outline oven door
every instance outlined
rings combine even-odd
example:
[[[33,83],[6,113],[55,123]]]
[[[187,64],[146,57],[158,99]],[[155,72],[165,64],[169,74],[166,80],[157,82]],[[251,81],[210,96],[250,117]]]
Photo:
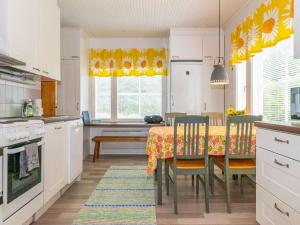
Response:
[[[4,148],[3,157],[3,216],[4,220],[6,219],[16,212],[25,205],[37,196],[43,192],[43,168],[44,160],[43,162],[44,141],[41,139],[37,139],[32,141],[14,145]],[[20,167],[19,163],[20,161],[20,153],[25,150],[25,145],[30,143],[37,143],[38,147],[39,158],[40,166],[28,173],[26,177],[19,179]]]

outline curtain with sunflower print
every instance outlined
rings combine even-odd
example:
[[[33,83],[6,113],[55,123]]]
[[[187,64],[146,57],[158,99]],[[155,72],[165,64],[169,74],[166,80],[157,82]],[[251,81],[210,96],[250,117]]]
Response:
[[[91,49],[90,54],[90,60],[89,75],[92,76],[108,77],[111,76],[151,76],[160,75],[167,76],[167,56],[166,49],[160,49],[160,50],[151,48],[142,50],[136,49],[134,48],[129,50],[119,49],[112,50],[104,49]]]
[[[254,56],[256,53],[260,52],[265,48],[270,47],[275,45],[282,40],[289,38],[293,33],[294,4],[293,0],[267,0],[258,7],[253,15],[248,17],[244,22],[236,27],[235,31],[231,33],[231,55],[230,64],[235,65]]]

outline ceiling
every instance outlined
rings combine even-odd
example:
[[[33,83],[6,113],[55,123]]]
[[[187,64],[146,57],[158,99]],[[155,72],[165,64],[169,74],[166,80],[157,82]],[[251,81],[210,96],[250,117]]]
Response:
[[[62,25],[76,27],[82,27],[91,37],[161,37],[168,36],[170,27],[213,27],[218,26],[218,0],[59,0],[59,4],[61,9]],[[221,0],[221,23],[223,24],[229,20],[239,9],[251,0]]]

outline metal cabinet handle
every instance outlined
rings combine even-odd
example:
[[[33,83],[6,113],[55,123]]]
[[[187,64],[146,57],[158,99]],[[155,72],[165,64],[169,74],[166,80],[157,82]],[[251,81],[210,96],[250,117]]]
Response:
[[[53,128],[56,130],[58,130],[63,128],[60,126],[58,127]]]
[[[282,214],[283,214],[289,217],[289,212],[286,212],[279,208],[276,202],[274,205],[274,208]]]
[[[46,71],[42,71],[43,73],[48,74],[50,73]]]
[[[174,106],[174,98],[172,94],[171,99],[171,103],[172,101],[171,105]]]
[[[31,69],[38,71],[42,71],[40,69],[34,67]]]
[[[283,167],[289,168],[289,164],[284,164],[280,162],[276,159],[274,161],[275,165],[276,164]]]
[[[70,56],[73,58],[79,58],[79,56]]]
[[[289,144],[289,140],[283,140],[276,137],[274,139],[276,142]]]

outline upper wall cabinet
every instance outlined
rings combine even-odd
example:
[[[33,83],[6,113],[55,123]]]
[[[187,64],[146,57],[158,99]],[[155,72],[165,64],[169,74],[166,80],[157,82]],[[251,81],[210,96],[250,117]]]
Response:
[[[295,4],[294,6],[295,14],[294,12],[295,18],[295,22],[294,20],[295,28],[294,38],[295,58],[296,58],[300,59],[300,0],[295,0],[294,3]]]
[[[174,35],[170,36],[170,59],[173,60],[202,60],[203,58],[203,54],[202,47],[203,49],[202,42],[202,38],[201,36],[189,35],[185,35],[177,34],[179,35]]]
[[[0,53],[4,54],[26,63],[26,66],[16,66],[17,68],[46,77],[51,79],[60,80],[60,11],[56,1],[54,0],[1,0],[0,3],[0,19],[1,23],[0,30]]]
[[[70,28],[64,27],[61,32],[61,59],[79,59],[80,57],[80,38],[81,40],[80,34],[80,30],[74,28]]]
[[[170,60],[203,60],[203,61],[207,60],[214,59],[219,56],[218,33],[218,29],[214,28],[207,28],[209,29],[201,28],[175,28],[170,30],[170,35],[169,39],[170,47]],[[222,31],[221,36],[221,56],[224,56],[224,36]]]

